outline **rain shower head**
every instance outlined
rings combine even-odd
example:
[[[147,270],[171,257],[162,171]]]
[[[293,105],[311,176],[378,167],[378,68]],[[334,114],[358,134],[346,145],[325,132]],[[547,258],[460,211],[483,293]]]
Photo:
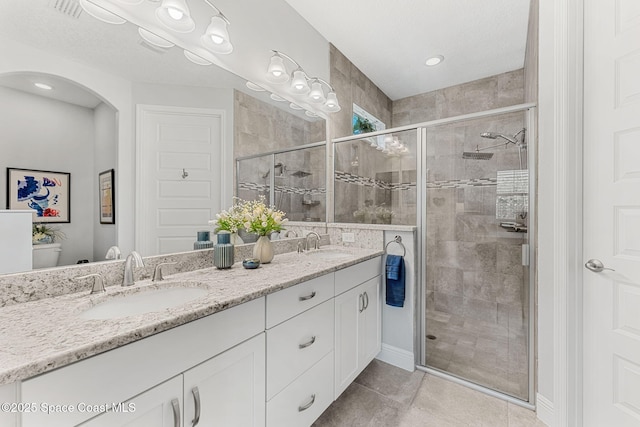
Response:
[[[477,152],[463,152],[462,157],[463,159],[482,160],[488,160],[492,158],[493,157],[493,153],[484,153],[476,151]]]

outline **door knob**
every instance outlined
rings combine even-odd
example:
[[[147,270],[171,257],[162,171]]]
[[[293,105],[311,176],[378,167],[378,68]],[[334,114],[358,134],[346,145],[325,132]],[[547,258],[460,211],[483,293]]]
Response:
[[[604,270],[616,271],[613,269],[604,267],[604,265],[600,260],[596,259],[590,259],[585,263],[585,267],[590,270],[594,272],[601,272]]]

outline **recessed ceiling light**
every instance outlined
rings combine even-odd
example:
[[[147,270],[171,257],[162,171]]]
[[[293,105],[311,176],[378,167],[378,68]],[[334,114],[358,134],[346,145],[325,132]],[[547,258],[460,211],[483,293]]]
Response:
[[[46,90],[52,90],[53,88],[53,86],[43,83],[37,82],[33,85],[41,89]]]
[[[441,55],[438,55],[431,57],[426,60],[425,63],[428,66],[434,66],[440,64],[444,59],[445,58]]]

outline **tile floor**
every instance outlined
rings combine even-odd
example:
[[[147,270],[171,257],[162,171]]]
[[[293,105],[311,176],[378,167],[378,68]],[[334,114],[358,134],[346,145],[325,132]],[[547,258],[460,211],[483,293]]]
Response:
[[[312,426],[316,427],[451,427],[474,426],[501,427],[543,427],[546,425],[538,420],[534,412],[435,376],[418,371],[411,373],[379,361],[374,360],[334,403],[329,407]]]
[[[527,335],[526,324],[522,318],[520,309],[506,319],[503,324],[488,322],[459,315],[454,315],[433,309],[427,312],[427,334],[437,338],[426,342],[427,356],[427,365],[490,388],[495,389],[518,398],[527,400],[528,395],[528,374]]]

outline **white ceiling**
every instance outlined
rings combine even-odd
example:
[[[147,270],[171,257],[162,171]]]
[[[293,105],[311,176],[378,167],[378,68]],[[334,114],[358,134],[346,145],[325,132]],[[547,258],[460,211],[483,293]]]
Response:
[[[295,9],[331,43],[343,53],[389,97],[394,100],[518,69],[523,68],[530,0],[324,0],[320,1],[298,0],[285,0]],[[427,58],[443,54],[445,61],[436,67],[427,67],[424,63]]]
[[[52,8],[55,0],[0,0],[0,56],[4,37],[116,74],[134,82],[213,87],[232,87],[246,91],[244,80],[263,75],[272,49],[278,49],[296,58],[311,75],[328,78],[328,58],[325,39],[332,43],[393,100],[516,69],[523,67],[529,0],[326,0],[320,1],[296,0],[212,0],[232,22],[229,30],[236,49],[232,54],[221,58],[219,65],[236,71],[242,78],[215,66],[203,67],[195,65],[185,59],[180,49],[174,48],[160,54],[142,46],[135,25],[111,25],[100,22],[84,13],[77,20]],[[423,60],[435,54],[445,55],[445,61],[437,67],[426,67]],[[274,103],[265,95],[252,92],[253,96]],[[191,7],[200,4],[194,0],[188,0]],[[307,28],[304,18],[316,28]],[[287,3],[297,10],[301,17]]]

